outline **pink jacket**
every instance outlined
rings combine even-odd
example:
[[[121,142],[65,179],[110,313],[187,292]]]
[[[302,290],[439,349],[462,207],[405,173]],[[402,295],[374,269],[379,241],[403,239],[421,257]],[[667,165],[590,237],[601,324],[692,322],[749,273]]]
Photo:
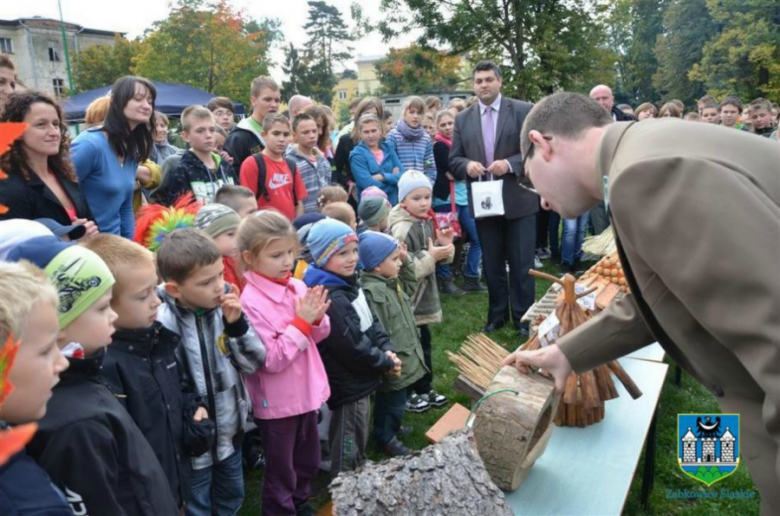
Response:
[[[300,329],[301,323],[294,324],[297,299],[305,295],[307,288],[302,281],[292,278],[286,286],[271,281],[253,272],[245,272],[247,283],[241,295],[242,306],[253,328],[265,345],[267,353],[264,367],[251,374],[245,375],[246,384],[254,409],[254,416],[259,419],[279,419],[303,414],[320,408],[331,394],[325,370],[316,345],[330,334],[330,322],[327,314],[316,326],[312,324],[309,336]]]

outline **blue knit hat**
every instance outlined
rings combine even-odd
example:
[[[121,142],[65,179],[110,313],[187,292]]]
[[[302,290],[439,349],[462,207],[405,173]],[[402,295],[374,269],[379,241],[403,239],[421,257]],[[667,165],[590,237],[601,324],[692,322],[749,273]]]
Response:
[[[349,243],[358,241],[357,236],[353,230],[347,225],[334,219],[326,218],[312,225],[307,238],[307,245],[311,253],[315,264],[319,267],[324,266],[332,256]]]
[[[58,318],[60,329],[64,329],[91,306],[114,285],[115,280],[107,265],[96,253],[84,247],[64,242],[55,236],[43,236],[30,239],[18,245],[9,252],[8,261],[28,260],[43,269],[58,291],[59,299]]]
[[[382,263],[399,245],[396,239],[386,234],[369,230],[361,234],[359,240],[359,258],[365,270],[370,271],[374,269]]]

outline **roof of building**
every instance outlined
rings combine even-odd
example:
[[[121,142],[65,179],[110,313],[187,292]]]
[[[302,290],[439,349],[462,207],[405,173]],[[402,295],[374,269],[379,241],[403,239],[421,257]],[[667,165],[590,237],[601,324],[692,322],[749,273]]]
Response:
[[[682,438],[683,441],[694,440],[696,440],[697,439],[693,433],[692,432],[690,427],[688,427],[688,431],[686,433]]]
[[[733,435],[730,431],[729,427],[726,427],[726,429],[724,433],[721,437],[721,441],[725,440],[728,441],[732,441],[736,440]]]
[[[384,58],[384,56],[382,55],[367,55],[361,56],[359,55],[356,60],[358,63],[365,62],[373,62]]]
[[[23,26],[32,27],[51,28],[60,29],[60,20],[36,16],[29,18],[20,18],[13,20],[6,20],[0,19],[0,26]],[[67,30],[83,34],[110,36],[116,34],[125,35],[125,32],[103,30],[97,29],[87,28],[77,24],[66,22],[62,22]]]

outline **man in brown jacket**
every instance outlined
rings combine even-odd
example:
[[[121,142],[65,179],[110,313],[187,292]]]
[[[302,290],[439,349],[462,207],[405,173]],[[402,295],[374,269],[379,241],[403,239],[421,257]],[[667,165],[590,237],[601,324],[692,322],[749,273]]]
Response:
[[[780,231],[780,146],[777,142],[707,124],[693,124],[675,120],[615,123],[595,101],[577,93],[558,93],[541,100],[527,116],[520,136],[527,186],[535,186],[545,207],[572,219],[605,199],[617,241],[620,258],[632,293],[554,344],[535,352],[515,352],[505,361],[525,371],[527,366],[543,368],[553,374],[560,390],[572,368],[580,373],[627,354],[657,340],[668,354],[716,396],[724,412],[741,413],[741,451],[761,496],[762,515],[780,515]]]

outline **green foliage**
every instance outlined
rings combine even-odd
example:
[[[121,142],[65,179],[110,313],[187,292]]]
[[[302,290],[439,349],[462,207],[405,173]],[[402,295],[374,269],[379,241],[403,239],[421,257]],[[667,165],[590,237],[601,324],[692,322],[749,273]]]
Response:
[[[664,33],[658,36],[655,52],[658,63],[657,71],[653,76],[653,86],[664,101],[676,98],[681,100],[687,105],[691,105],[706,93],[701,81],[689,79],[688,72],[702,59],[702,50],[706,42],[716,34],[717,27],[710,16],[705,0],[671,0],[663,16]]]
[[[475,2],[471,0],[381,0],[382,19],[376,25],[386,39],[415,28],[422,29],[419,43],[430,45],[436,43],[449,46],[453,55],[465,54],[494,60],[503,67],[505,94],[515,97],[534,99],[558,89],[580,89],[596,82],[614,82],[614,73],[612,51],[607,47],[604,26],[604,7],[600,0],[590,0],[582,2],[559,2],[548,0],[515,0]]]
[[[132,61],[138,54],[141,48],[141,42],[137,40],[127,40],[119,34],[115,34],[113,46],[109,45],[96,45],[90,46],[73,55],[73,70],[74,94],[112,84],[119,78],[132,73]]]
[[[462,80],[459,73],[460,59],[456,56],[450,56],[443,52],[415,44],[399,49],[392,48],[386,57],[376,62],[375,69],[384,91],[388,94],[420,94],[436,91],[453,91]]]
[[[691,71],[689,77],[704,83],[708,93],[718,96],[737,94],[745,100],[763,96],[776,100],[780,97],[780,3],[767,0],[707,0],[707,6],[711,17],[720,29],[719,33],[704,45],[702,59]]]
[[[270,64],[269,51],[272,43],[278,36],[278,21],[264,20],[259,23],[245,18],[241,12],[234,11],[227,0],[220,0],[212,5],[202,0],[180,0],[172,7],[168,18],[156,24],[145,36],[141,51],[134,61],[136,73],[155,80],[187,84],[223,96],[248,103],[251,80],[260,75],[267,75]]]
[[[624,62],[623,69],[625,74],[622,78],[622,89],[633,103],[638,103],[650,99],[656,99],[657,95],[653,85],[653,76],[658,68],[658,64],[655,53],[657,37],[663,33],[663,11],[670,0],[630,0],[630,23],[631,39],[625,53],[621,58]]]

